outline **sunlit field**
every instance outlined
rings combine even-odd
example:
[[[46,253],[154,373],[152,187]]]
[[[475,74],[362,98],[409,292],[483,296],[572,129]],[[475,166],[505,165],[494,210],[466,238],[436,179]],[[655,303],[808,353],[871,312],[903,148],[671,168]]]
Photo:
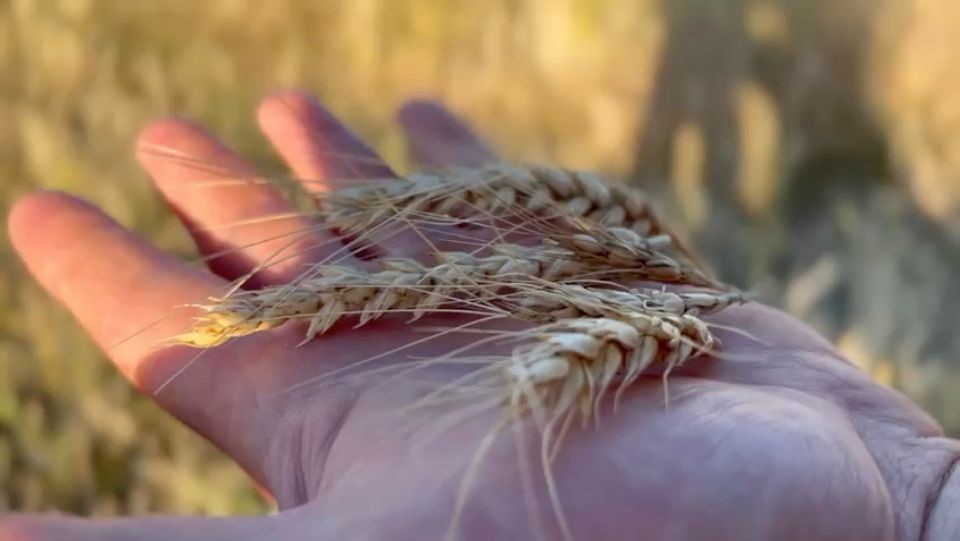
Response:
[[[70,191],[101,205],[121,222],[184,257],[194,256],[186,235],[137,167],[131,150],[139,129],[157,116],[174,115],[197,118],[270,173],[286,174],[256,129],[253,115],[258,99],[273,90],[291,86],[312,92],[403,171],[411,170],[393,113],[409,97],[436,97],[470,120],[505,159],[593,169],[642,186],[724,278],[810,322],[881,382],[901,389],[933,413],[952,434],[960,434],[960,334],[953,330],[960,312],[960,204],[960,39],[960,4],[952,0],[610,0],[456,1],[158,0],[99,2],[92,0],[9,0],[0,4],[0,201],[5,211],[18,196],[39,188]],[[222,514],[255,512],[268,507],[242,472],[206,443],[131,390],[69,316],[31,282],[5,239],[0,245],[0,509],[59,510],[102,515],[156,511]]]

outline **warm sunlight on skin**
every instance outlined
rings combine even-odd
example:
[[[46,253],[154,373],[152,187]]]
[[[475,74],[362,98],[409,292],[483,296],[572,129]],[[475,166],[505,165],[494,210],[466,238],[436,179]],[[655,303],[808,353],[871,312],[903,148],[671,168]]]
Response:
[[[223,519],[159,517],[99,520],[13,515],[0,522],[0,539],[171,540],[443,539],[466,470],[497,416],[492,412],[447,420],[445,430],[436,430],[437,411],[406,408],[423,395],[422,382],[402,380],[383,386],[366,380],[287,391],[300,382],[417,340],[417,331],[393,319],[354,330],[343,328],[299,348],[303,326],[290,325],[235,340],[207,352],[178,377],[170,378],[196,357],[196,350],[183,347],[156,348],[157,343],[188,328],[195,313],[182,309],[169,318],[171,307],[222,294],[232,282],[283,250],[286,263],[258,273],[256,285],[283,283],[341,247],[293,209],[269,183],[237,183],[220,189],[192,190],[211,173],[144,149],[171,148],[232,178],[252,176],[252,168],[202,129],[186,121],[166,120],[149,126],[141,137],[139,159],[205,254],[222,253],[205,272],[158,251],[90,205],[63,194],[41,193],[24,198],[9,215],[9,230],[15,246],[36,279],[69,308],[130,381],[182,421],[219,446],[275,497],[281,511],[276,516]],[[618,413],[605,415],[601,427],[570,433],[552,469],[564,515],[575,539],[852,540],[944,541],[960,537],[958,476],[949,474],[960,453],[960,443],[943,437],[938,424],[898,393],[873,383],[804,325],[773,309],[750,303],[707,319],[724,346],[720,358],[697,358],[672,376],[668,409],[659,377],[646,378],[625,396]],[[498,438],[481,463],[459,522],[459,539],[557,539],[560,534],[535,459],[536,443],[522,436]],[[258,112],[263,131],[308,190],[323,191],[327,179],[390,177],[390,169],[336,119],[304,95],[290,92],[268,98]],[[414,158],[425,166],[484,163],[495,157],[464,125],[434,103],[410,102],[399,114]],[[405,351],[405,358],[439,355],[476,339],[475,335],[452,333]],[[421,324],[453,327],[467,319],[437,315]],[[447,382],[457,375],[438,368],[425,370],[424,379]],[[264,214],[289,215],[290,219],[257,221]],[[248,227],[217,227],[245,221]],[[517,456],[531,454],[529,465]]]

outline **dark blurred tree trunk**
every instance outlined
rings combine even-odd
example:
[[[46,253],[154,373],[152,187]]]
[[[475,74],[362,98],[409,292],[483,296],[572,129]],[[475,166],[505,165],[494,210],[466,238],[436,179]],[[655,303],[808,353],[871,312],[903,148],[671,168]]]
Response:
[[[685,206],[671,183],[677,133],[695,127],[703,141],[701,182],[708,209],[698,228],[686,224],[695,246],[722,279],[747,288],[760,284],[765,300],[798,310],[832,339],[856,332],[873,358],[885,359],[908,372],[921,359],[945,361],[959,375],[960,334],[952,330],[960,304],[960,241],[922,212],[891,165],[885,136],[877,127],[864,86],[868,37],[878,0],[853,0],[842,4],[825,0],[664,0],[662,4],[667,36],[637,147],[633,180],[664,202],[673,220]],[[753,127],[739,125],[738,93],[745,82],[763,89],[775,107],[779,129],[777,155],[779,170],[773,201],[766,209],[747,209],[738,181],[746,150],[740,146],[742,131]],[[787,26],[785,39],[758,43],[747,25],[748,10],[763,2],[780,10]],[[942,399],[940,386],[912,390],[920,398],[929,390]],[[957,399],[955,422],[951,429],[960,431],[960,403]],[[814,269],[835,269],[821,278]]]

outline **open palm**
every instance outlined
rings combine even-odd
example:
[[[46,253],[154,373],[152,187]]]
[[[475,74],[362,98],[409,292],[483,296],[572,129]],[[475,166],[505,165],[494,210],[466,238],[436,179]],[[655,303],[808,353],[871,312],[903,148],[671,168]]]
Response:
[[[17,515],[0,522],[0,539],[265,539],[440,539],[445,535],[464,476],[497,412],[458,417],[431,408],[400,411],[424,394],[423,379],[441,381],[454,377],[437,368],[420,378],[306,385],[331,371],[386,352],[418,338],[402,321],[385,320],[357,330],[343,328],[299,348],[303,326],[289,325],[233,341],[209,351],[181,372],[197,351],[182,347],[156,348],[157,342],[188,327],[190,312],[163,319],[174,306],[221,294],[229,283],[282,252],[284,263],[256,273],[254,284],[283,283],[339,247],[315,227],[268,184],[239,182],[210,187],[211,171],[226,178],[251,177],[251,168],[201,129],[184,121],[168,120],[151,125],[141,137],[141,161],[205,254],[216,254],[207,273],[160,252],[89,205],[63,194],[43,193],[24,198],[10,215],[10,231],[14,244],[37,279],[70,308],[125,375],[171,413],[222,448],[276,498],[282,512],[274,516],[224,519],[161,517],[98,521]],[[552,469],[564,515],[576,539],[883,539],[922,540],[929,514],[960,451],[958,443],[943,437],[937,424],[899,394],[871,382],[804,325],[770,308],[750,303],[709,319],[723,344],[723,359],[697,357],[670,379],[668,408],[659,377],[639,382],[616,414],[606,414],[600,427],[570,433]],[[535,439],[505,432],[484,457],[460,519],[460,539],[555,539],[561,536],[545,487]],[[307,189],[323,191],[325,178],[390,177],[390,169],[327,112],[300,93],[283,93],[265,100],[258,115],[265,133]],[[399,112],[414,158],[426,165],[475,165],[495,158],[465,127],[432,102],[412,102]],[[451,335],[403,351],[404,359],[445,352],[473,338]],[[190,161],[149,150],[171,148]],[[258,216],[288,214],[288,218],[257,222]],[[435,316],[432,323],[450,326],[458,321]]]

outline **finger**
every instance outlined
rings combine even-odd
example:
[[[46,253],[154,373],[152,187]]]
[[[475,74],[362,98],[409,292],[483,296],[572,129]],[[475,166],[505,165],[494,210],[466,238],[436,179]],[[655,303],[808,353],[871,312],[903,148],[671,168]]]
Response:
[[[333,181],[344,179],[358,179],[391,178],[395,175],[376,153],[325,109],[309,96],[298,92],[286,91],[271,96],[264,100],[259,109],[258,116],[261,127],[277,151],[284,159],[307,190],[313,193],[321,193],[330,189]]]
[[[497,161],[496,156],[465,123],[437,102],[421,99],[409,101],[398,110],[397,119],[406,135],[407,148],[411,161],[422,167],[432,168],[463,167],[473,167]],[[470,251],[493,240],[493,232],[488,230],[473,230],[466,234],[462,228],[434,225],[431,234],[432,246],[425,246],[421,243],[423,254],[412,254],[419,259],[427,259],[432,248]]]
[[[225,450],[255,477],[261,478],[255,437],[248,428],[251,408],[256,407],[245,365],[236,365],[242,351],[235,348],[218,349],[200,359],[196,350],[183,347],[161,347],[167,339],[189,330],[196,312],[177,306],[196,303],[224,293],[226,282],[207,271],[191,267],[146,243],[85,202],[58,193],[40,193],[25,198],[15,206],[8,221],[12,242],[34,277],[77,317],[81,324],[127,378],[140,390],[156,399],[161,406]]]
[[[144,388],[137,377],[148,354],[163,340],[185,331],[191,323],[189,310],[173,310],[174,306],[198,302],[222,292],[226,283],[213,275],[195,268],[159,251],[106,216],[101,211],[82,201],[62,194],[45,192],[28,196],[17,203],[10,214],[8,226],[13,245],[35,278],[70,310],[127,377]]]
[[[458,118],[441,105],[432,100],[410,100],[398,111],[397,118],[406,134],[409,154],[412,161],[426,167],[477,166],[496,161],[496,155],[470,128],[466,123]]]
[[[259,110],[260,125],[270,141],[308,192],[318,194],[347,185],[350,180],[371,179],[390,179],[396,176],[375,152],[325,109],[309,96],[298,92],[289,91],[279,93],[265,99]],[[375,231],[366,231],[343,239],[353,252],[365,258],[377,255],[404,255],[421,250],[424,243],[421,237],[396,224],[380,224]]]
[[[143,131],[138,142],[138,158],[167,200],[185,223],[212,270],[230,280],[252,273],[256,274],[247,285],[287,281],[300,273],[305,263],[321,258],[325,254],[319,248],[325,239],[317,230],[318,225],[297,212],[276,188],[257,176],[253,168],[196,124],[180,120],[163,120],[152,124]]]
[[[64,516],[16,515],[0,519],[0,540],[22,541],[228,541],[262,540],[270,538],[297,541],[333,539],[330,527],[318,519],[300,518],[292,521],[285,513],[276,516],[225,518],[178,517],[153,517],[130,519],[85,519]]]

